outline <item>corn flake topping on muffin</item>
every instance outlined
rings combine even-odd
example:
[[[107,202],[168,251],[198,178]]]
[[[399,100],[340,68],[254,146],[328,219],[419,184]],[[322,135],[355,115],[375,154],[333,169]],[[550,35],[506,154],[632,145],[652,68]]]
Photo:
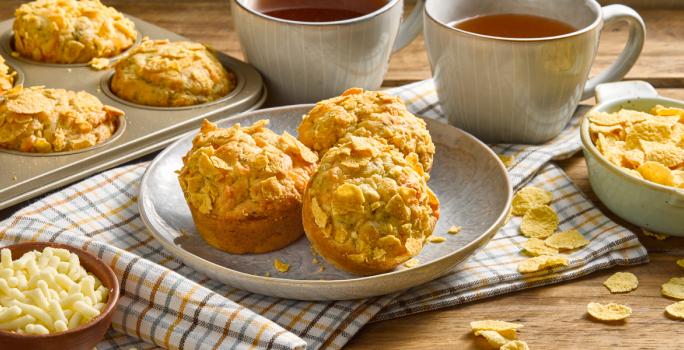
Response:
[[[23,56],[39,61],[51,63],[86,63],[95,58],[116,56],[133,45],[136,39],[136,32],[133,22],[126,18],[114,8],[105,6],[98,0],[37,0],[21,5],[15,12],[15,18],[13,26],[15,50]]]
[[[0,56],[0,92],[9,90],[13,87],[16,74],[15,72],[10,72],[10,68],[5,63],[4,57]]]
[[[125,100],[144,105],[166,107],[189,106],[213,101],[226,95],[236,87],[236,78],[232,72],[227,72],[214,54],[201,44],[187,41],[171,42],[167,40],[146,40],[130,52],[126,57],[115,64],[115,73],[111,82],[111,88],[114,93]]]
[[[249,253],[261,253],[279,249],[293,242],[303,234],[301,222],[301,208],[302,196],[312,173],[315,169],[318,157],[294,137],[286,132],[280,136],[267,128],[268,121],[262,120],[247,128],[236,124],[229,128],[220,128],[205,120],[199,133],[194,139],[192,148],[183,159],[184,165],[179,174],[179,182],[192,213],[198,232],[211,245],[225,251],[238,254]]]
[[[304,195],[303,212],[303,223],[307,236],[318,253],[341,269],[358,274],[367,275],[391,270],[420,252],[425,241],[431,234],[439,215],[439,202],[426,183],[428,176],[424,172],[415,153],[405,156],[393,147],[378,139],[350,135],[341,140],[339,144],[326,152]]]
[[[353,88],[346,91],[340,96],[319,102],[309,113],[305,115],[298,129],[299,139],[310,148],[322,155],[329,149],[337,144],[340,139],[349,133],[358,136],[382,138],[395,147],[405,155],[416,153],[420,163],[427,172],[431,169],[435,148],[424,121],[410,113],[401,99],[382,92],[374,91],[365,91],[359,88]]]
[[[105,141],[113,135],[118,126],[118,118],[124,114],[121,110],[102,104],[95,96],[83,91],[77,92],[60,89],[48,89],[41,87],[25,88],[18,86],[10,90],[0,94],[0,148],[31,152],[45,153],[76,150],[87,148]]]

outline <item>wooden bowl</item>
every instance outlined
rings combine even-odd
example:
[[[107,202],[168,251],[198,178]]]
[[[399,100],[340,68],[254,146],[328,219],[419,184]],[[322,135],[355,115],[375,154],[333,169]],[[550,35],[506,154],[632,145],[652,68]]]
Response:
[[[47,247],[66,249],[78,255],[82,266],[89,272],[99,278],[102,284],[109,289],[109,295],[104,310],[96,317],[89,322],[76,328],[62,332],[43,335],[29,335],[0,331],[0,349],[25,349],[38,350],[49,349],[92,350],[103,338],[112,321],[113,311],[119,297],[119,282],[112,269],[100,259],[81,249],[59,243],[37,242],[25,242],[5,247],[11,250],[13,259],[17,259],[27,252],[35,250],[40,251]]]

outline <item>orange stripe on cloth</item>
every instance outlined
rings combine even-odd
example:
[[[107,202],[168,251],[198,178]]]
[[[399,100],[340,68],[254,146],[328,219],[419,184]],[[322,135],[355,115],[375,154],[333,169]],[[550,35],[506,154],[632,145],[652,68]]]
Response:
[[[143,319],[147,312],[152,309],[154,305],[154,301],[159,288],[162,282],[171,271],[166,269],[157,279],[154,284],[151,291],[149,302],[145,309],[140,313],[136,322],[136,326],[135,333],[139,339],[144,339],[141,332],[141,328]],[[150,334],[148,339],[153,342],[153,339],[154,335]]]
[[[181,297],[181,303],[179,309],[177,313],[177,317],[167,330],[167,331],[164,337],[163,343],[165,348],[169,348],[169,339],[175,328],[183,319],[184,312],[188,302],[199,288],[199,285],[195,284],[190,290]]]
[[[244,309],[242,306],[238,306],[238,309],[231,313],[231,314],[223,328],[223,332],[221,336],[216,343],[212,349],[212,350],[216,350],[220,348],[225,340],[228,336],[232,322],[235,320],[240,313],[240,311]]]

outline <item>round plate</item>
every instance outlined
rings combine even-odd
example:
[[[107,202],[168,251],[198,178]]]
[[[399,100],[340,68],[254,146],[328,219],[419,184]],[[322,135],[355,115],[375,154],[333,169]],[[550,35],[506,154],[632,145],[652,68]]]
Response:
[[[443,275],[487,242],[503,224],[510,207],[512,193],[506,170],[497,156],[485,145],[472,136],[454,127],[433,120],[425,119],[436,147],[436,154],[429,184],[441,202],[441,215],[433,235],[446,237],[446,241],[438,244],[428,243],[417,258],[421,264],[412,268],[401,266],[391,272],[368,277],[362,277],[340,271],[320,258],[315,259],[305,236],[285,249],[265,254],[247,255],[233,255],[218,250],[205,243],[196,232],[193,221],[177,179],[176,171],[182,167],[182,158],[190,148],[194,134],[186,135],[159,154],[147,169],[141,183],[139,205],[142,219],[155,238],[167,249],[191,267],[233,287],[270,296],[302,300],[338,300],[362,298],[392,293],[425,283]],[[298,105],[249,112],[217,122],[220,127],[228,127],[235,123],[250,125],[260,119],[270,119],[270,128],[278,133],[286,131],[294,135],[301,118],[314,105]],[[291,265],[287,273],[278,272],[272,264],[275,258]],[[446,232],[453,225],[463,227],[459,234],[451,235]]]

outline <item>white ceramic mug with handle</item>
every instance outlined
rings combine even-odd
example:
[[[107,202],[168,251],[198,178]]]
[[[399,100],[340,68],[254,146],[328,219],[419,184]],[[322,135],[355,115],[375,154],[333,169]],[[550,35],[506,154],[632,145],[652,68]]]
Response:
[[[634,10],[622,5],[610,5],[603,8],[593,0],[428,0],[425,12],[425,40],[439,98],[450,124],[461,128],[488,142],[525,143],[540,143],[550,140],[559,134],[571,118],[580,100],[593,96],[595,87],[602,83],[620,80],[635,63],[643,47],[645,32],[644,22]],[[453,23],[477,16],[512,13],[534,15],[559,20],[577,28],[574,32],[559,36],[540,38],[508,38],[487,36],[454,28]],[[601,30],[605,22],[624,21],[629,24],[629,38],[623,52],[612,65],[592,79],[588,78],[596,54]]]
[[[268,105],[279,105],[315,102],[338,95],[353,86],[368,89],[378,89],[381,85],[388,66],[390,55],[410,43],[422,30],[422,16],[424,1],[418,0],[413,12],[402,22],[404,0],[386,0],[384,5],[376,11],[351,19],[329,22],[309,22],[288,20],[267,15],[258,10],[259,0],[231,0],[231,9],[242,48],[248,62],[255,66],[264,75],[269,94]]]

